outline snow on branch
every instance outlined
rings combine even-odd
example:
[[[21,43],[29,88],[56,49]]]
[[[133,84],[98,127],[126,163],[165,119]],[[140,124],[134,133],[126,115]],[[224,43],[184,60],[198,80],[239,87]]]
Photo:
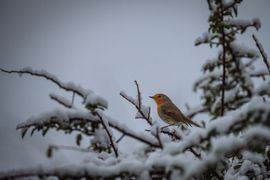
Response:
[[[36,177],[34,176],[43,177],[74,178],[82,177],[89,178],[113,178],[120,177],[124,173],[129,176],[127,177],[141,179],[139,178],[150,179],[156,177],[162,177],[167,176],[171,179],[178,178],[186,180],[198,177],[207,171],[211,167],[220,162],[225,161],[225,157],[229,156],[233,153],[242,151],[257,146],[256,139],[261,139],[261,146],[267,145],[270,141],[270,134],[269,127],[264,127],[260,125],[256,125],[245,130],[241,136],[233,136],[229,135],[216,137],[211,139],[211,149],[200,159],[194,158],[189,152],[177,153],[173,153],[179,150],[179,146],[171,146],[178,143],[170,142],[163,150],[150,152],[149,157],[139,158],[137,154],[131,155],[127,158],[121,157],[117,159],[111,156],[104,157],[106,159],[101,159],[93,154],[90,161],[82,165],[71,165],[57,168],[47,167],[40,167],[29,170],[27,169],[5,172],[0,174],[0,179],[13,179],[21,177]],[[174,174],[168,175],[167,169],[174,170]]]
[[[18,74],[21,76],[24,74],[28,74],[30,75],[44,78],[52,82],[58,86],[58,87],[67,91],[73,92],[78,95],[85,99],[89,93],[92,93],[92,91],[83,89],[82,87],[71,82],[65,83],[60,81],[56,76],[51,74],[44,70],[33,70],[33,69],[29,67],[26,67],[20,70],[7,70],[0,68],[1,71],[7,73],[13,73]]]
[[[249,75],[254,78],[268,76],[270,75],[268,71],[264,70],[259,70],[261,71],[255,71],[249,72]]]
[[[223,11],[225,11],[231,8],[236,9],[237,9],[237,5],[241,3],[240,2],[243,0],[232,0],[228,2],[223,1]]]
[[[83,133],[87,135],[92,135],[91,128],[92,128],[91,123],[101,123],[99,117],[93,115],[87,111],[80,111],[76,110],[72,110],[67,111],[59,110],[55,110],[51,112],[41,114],[30,118],[26,121],[17,125],[17,129],[21,129],[23,138],[29,128],[33,127],[31,134],[32,134],[37,130],[46,130],[49,128],[55,128],[61,130],[70,132],[71,131],[78,131]],[[138,133],[129,128],[113,119],[104,115],[103,114],[103,118],[107,119],[109,126],[115,129],[123,134],[139,141],[153,147],[160,147],[156,139],[148,134],[144,133]]]
[[[148,136],[150,135],[146,133],[138,133],[129,128],[124,125],[119,123],[116,121],[112,119],[110,119],[109,124],[112,127],[125,135],[129,136],[130,137],[148,145],[152,147],[160,148],[160,146],[156,139],[152,136]]]
[[[210,41],[214,40],[213,39],[217,37],[218,36],[216,36],[213,34],[208,32],[204,32],[201,37],[199,37],[196,39],[194,44],[196,45],[194,46],[197,46],[201,44],[208,43],[214,43]]]
[[[195,176],[198,175],[202,174],[203,172],[207,171],[208,167],[215,166],[217,162],[224,161],[225,156],[228,156],[227,157],[232,153],[239,152],[246,148],[249,148],[249,146],[257,146],[257,144],[256,143],[252,144],[252,141],[258,139],[256,138],[263,140],[264,144],[267,145],[270,141],[270,129],[259,125],[257,126],[251,127],[247,129],[247,130],[243,132],[243,137],[231,136],[229,135],[220,137],[213,139],[212,140],[212,148],[210,151],[202,160],[198,161],[193,161],[191,166],[188,166],[186,172],[182,178],[180,179],[190,179]]]
[[[98,116],[100,120],[100,121],[104,128],[109,138],[111,146],[112,146],[114,152],[116,157],[118,157],[118,146],[116,142],[115,141],[115,137],[114,139],[113,133],[110,128],[109,125],[108,121],[106,117],[101,115],[99,112],[94,112],[94,114]]]
[[[266,126],[270,127],[270,120],[266,117],[270,117],[270,107],[269,102],[265,102],[259,97],[255,96],[247,103],[237,110],[226,113],[224,116],[210,122],[206,129],[199,129],[195,131],[190,131],[192,132],[185,137],[184,136],[183,140],[174,145],[172,144],[169,146],[165,146],[165,150],[169,150],[174,149],[175,150],[169,153],[180,153],[187,150],[191,147],[195,147],[199,146],[210,139],[211,137],[233,133],[238,132],[253,124],[262,124]],[[173,148],[172,146],[177,146]]]
[[[95,95],[93,91],[84,89],[79,85],[76,85],[72,82],[65,83],[59,80],[56,76],[51,74],[44,70],[34,70],[29,67],[27,67],[20,70],[7,70],[0,68],[2,72],[13,74],[12,73],[18,74],[21,76],[25,74],[28,74],[33,76],[40,77],[44,78],[52,82],[62,89],[69,92],[74,92],[73,96],[72,101],[74,100],[74,95],[76,94],[83,98],[85,103],[88,108],[99,108],[101,109],[108,108],[108,102],[102,97]],[[53,96],[53,100],[60,100],[60,99]]]
[[[142,162],[133,161],[133,162],[124,161],[116,164],[102,165],[93,163],[85,165],[72,165],[61,167],[56,168],[52,167],[46,167],[48,168],[42,167],[34,168],[30,170],[28,169],[24,169],[7,172],[0,174],[0,179],[14,179],[18,178],[43,177],[55,177],[61,179],[79,179],[82,177],[89,179],[100,179],[101,177],[105,178],[109,178],[113,179],[117,177],[121,177],[121,173],[122,174],[130,175],[130,177],[137,177],[140,173],[144,171],[143,167]],[[116,163],[115,161],[112,162]]]
[[[129,96],[123,91],[120,92],[120,95],[129,102],[133,105],[134,105],[138,112],[137,113],[136,118],[141,118],[146,120],[149,125],[152,125],[152,120],[150,116],[150,109],[151,111],[150,107],[147,107],[143,105],[142,104],[141,92],[140,91],[139,86],[136,80],[135,79],[135,83],[137,91],[137,99],[132,98],[134,97]]]
[[[53,93],[50,93],[49,95],[51,99],[57,102],[67,108],[70,108],[68,109],[74,108],[73,103],[65,98],[57,95]]]
[[[267,58],[267,55],[264,50],[262,45],[258,40],[254,34],[253,33],[252,37],[254,40],[256,44],[256,45],[260,52],[262,56],[264,62],[269,72],[270,75],[270,67],[269,62]]]
[[[250,27],[254,26],[258,32],[259,28],[260,30],[261,24],[260,19],[256,18],[255,18],[251,20],[235,19],[229,19],[226,21],[223,22],[227,25],[231,25],[236,27],[242,29],[242,31],[244,31],[248,28],[246,27]]]

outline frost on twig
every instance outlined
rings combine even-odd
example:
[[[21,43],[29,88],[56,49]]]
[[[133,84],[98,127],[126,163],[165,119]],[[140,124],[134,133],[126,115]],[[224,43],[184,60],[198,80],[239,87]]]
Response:
[[[139,86],[136,80],[135,79],[135,83],[137,91],[137,99],[132,98],[134,97],[129,96],[123,91],[120,92],[120,95],[129,102],[133,105],[134,105],[137,110],[136,118],[138,118],[145,119],[149,125],[152,125],[152,118],[150,116],[150,107],[147,107],[142,104],[142,100],[141,93],[139,89]]]
[[[264,50],[262,45],[258,40],[254,34],[253,33],[252,38],[253,38],[255,42],[257,47],[259,50],[262,56],[264,62],[268,70],[268,71],[270,75],[270,67],[269,62],[267,58],[267,55]]]

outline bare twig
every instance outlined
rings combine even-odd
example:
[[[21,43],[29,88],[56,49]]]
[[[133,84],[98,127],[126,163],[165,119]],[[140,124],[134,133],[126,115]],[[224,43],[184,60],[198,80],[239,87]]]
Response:
[[[119,143],[125,136],[125,134],[123,134],[118,138],[120,139],[116,140],[116,143]]]
[[[94,114],[98,116],[100,120],[100,121],[104,128],[109,138],[110,142],[111,145],[114,151],[116,157],[118,157],[118,150],[116,142],[114,141],[112,133],[108,126],[109,125],[107,121],[106,123],[105,121],[101,115],[97,112],[94,112]]]
[[[141,98],[141,91],[140,93],[138,82],[136,80],[134,81],[136,86],[137,92],[138,104],[138,108],[141,109],[141,103],[142,105]]]
[[[269,62],[267,58],[267,56],[262,46],[254,34],[253,33],[252,37],[254,40],[258,49],[259,49],[260,53],[262,56],[264,62],[269,72],[270,75],[270,67]]]
[[[152,125],[150,114],[150,110],[151,110],[149,107],[148,112],[146,116],[142,109],[141,94],[139,88],[139,86],[136,80],[135,79],[135,84],[137,89],[137,93],[138,103],[136,103],[130,99],[124,94],[122,93],[124,92],[120,92],[120,96],[121,96],[133,105],[134,105],[138,112],[141,116],[140,118],[145,119],[149,125]]]
[[[160,134],[161,133],[165,134],[171,137],[173,139],[180,140],[183,138],[181,136],[177,135],[175,130],[172,131],[168,128],[161,128],[160,130]],[[145,131],[149,132],[152,130],[147,129]]]
[[[144,137],[144,135],[137,134],[132,131],[132,130],[125,128],[122,127],[115,123],[114,124],[110,124],[110,126],[126,135],[130,137],[132,137],[132,138],[144,143],[149,145],[150,146],[154,147],[161,148],[159,144],[158,143],[158,142],[150,140]]]
[[[191,146],[189,149],[191,153],[195,155],[198,159],[201,159],[201,155],[196,152]]]

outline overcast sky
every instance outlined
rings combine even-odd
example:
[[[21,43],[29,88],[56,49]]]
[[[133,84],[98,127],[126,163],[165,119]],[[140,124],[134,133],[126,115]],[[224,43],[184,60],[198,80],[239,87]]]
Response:
[[[166,1],[124,0],[103,1],[99,0],[79,1],[43,1],[37,0],[27,1],[2,0],[0,4],[0,67],[8,69],[18,69],[27,66],[37,69],[44,69],[56,75],[64,82],[71,81],[91,90],[107,99],[109,103],[108,114],[137,131],[143,131],[147,127],[143,121],[134,119],[135,109],[118,95],[122,89],[128,94],[135,96],[134,79],[140,83],[144,104],[152,106],[152,117],[159,121],[156,113],[154,104],[148,96],[160,92],[168,94],[181,109],[186,112],[185,103],[196,105],[200,103],[199,95],[192,92],[192,85],[195,79],[201,75],[201,65],[208,59],[216,56],[216,50],[205,46],[194,47],[194,40],[208,29],[207,20],[209,13],[206,1],[190,0],[183,1],[177,0]],[[45,80],[27,76],[21,77],[0,73],[0,111],[1,115],[0,134],[0,170],[38,165],[61,165],[72,162],[79,162],[88,155],[79,158],[77,153],[60,151],[49,161],[44,154],[49,143],[68,145],[74,144],[74,136],[66,135],[62,133],[49,132],[45,138],[38,134],[21,140],[20,132],[16,131],[16,124],[22,122],[31,116],[60,107],[49,99],[48,94],[54,92],[71,99],[71,94],[60,90],[56,86]],[[254,32],[264,46],[266,52],[270,52],[270,25],[269,0],[245,0],[239,10],[240,17],[247,19],[259,17],[262,23],[262,27],[259,32],[249,31],[243,40],[247,46],[256,48],[250,36]],[[130,152],[133,147],[125,147],[131,140],[125,139],[120,146],[125,150]]]

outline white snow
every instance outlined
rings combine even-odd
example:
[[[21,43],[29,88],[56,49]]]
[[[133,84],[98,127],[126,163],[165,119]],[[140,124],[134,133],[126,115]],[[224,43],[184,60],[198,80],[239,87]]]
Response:
[[[253,18],[252,20],[236,19],[231,19],[231,18],[227,20],[226,19],[225,24],[230,25],[231,25],[241,28],[245,28],[249,26],[255,26],[256,30],[259,30],[261,26],[261,23],[259,18]]]
[[[66,99],[66,98],[53,93],[50,93],[49,95],[51,99],[53,99],[64,105],[66,107],[71,108],[75,108],[70,100]]]
[[[95,93],[91,93],[87,95],[85,100],[84,103],[84,104],[88,105],[86,104],[96,105],[106,108],[108,108],[108,104],[107,99],[106,101],[103,97],[93,94]]]
[[[214,35],[213,34],[208,32],[204,32],[201,37],[198,37],[195,41],[195,45],[198,45],[204,43],[209,43],[213,37]]]

